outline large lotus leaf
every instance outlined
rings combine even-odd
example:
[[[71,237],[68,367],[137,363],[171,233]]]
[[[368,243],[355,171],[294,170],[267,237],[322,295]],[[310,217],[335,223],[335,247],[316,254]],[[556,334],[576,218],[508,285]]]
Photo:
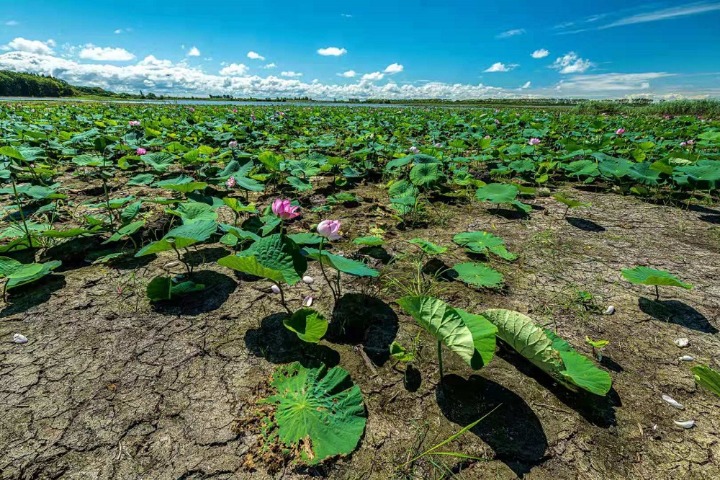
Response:
[[[316,343],[320,341],[328,330],[328,321],[322,314],[313,309],[308,308],[304,308],[295,312],[284,320],[285,327],[296,333],[299,338],[305,342],[312,343]]]
[[[308,257],[317,260],[322,259],[323,264],[327,265],[341,272],[352,275],[362,277],[375,277],[379,276],[379,272],[376,270],[369,267],[365,264],[361,262],[337,255],[332,254],[324,250],[322,252],[316,249],[310,248],[305,248]]]
[[[457,244],[465,247],[473,253],[483,254],[487,254],[488,251],[506,260],[514,260],[518,257],[506,249],[503,239],[495,236],[487,232],[482,231],[480,232],[463,232],[458,234],[453,237],[453,241]]]
[[[619,179],[629,175],[632,168],[635,164],[628,160],[615,158],[606,156],[602,156],[598,166],[601,174],[610,179]]]
[[[492,359],[495,349],[495,334],[497,329],[484,317],[453,308],[437,298],[420,296],[409,296],[398,299],[398,304],[432,335],[461,357],[466,363],[474,369],[480,368],[486,364]]]
[[[125,237],[133,234],[145,225],[145,221],[141,220],[129,224],[121,228],[114,234],[103,243],[104,244],[114,242],[120,240]]]
[[[168,170],[175,160],[175,156],[165,152],[154,152],[156,153],[151,153],[140,156],[140,160],[152,167],[154,171],[160,172],[164,172]]]
[[[169,251],[173,249],[173,243],[165,239],[162,239],[157,241],[149,243],[141,249],[135,254],[135,257],[142,257],[142,256],[160,253],[165,251]]]
[[[205,182],[197,182],[191,177],[183,175],[178,177],[156,182],[154,186],[179,192],[186,193],[204,189],[208,184]]]
[[[483,312],[483,316],[495,325],[498,329],[497,336],[536,366],[548,373],[553,374],[561,369],[562,363],[558,353],[553,347],[553,342],[540,327],[536,325],[532,319],[518,312],[502,309],[490,309]]]
[[[390,197],[412,197],[416,196],[418,192],[416,187],[411,183],[405,180],[401,180],[392,184],[389,188],[388,193]]]
[[[273,376],[271,385],[277,392],[265,401],[276,407],[274,422],[277,426],[279,439],[288,446],[298,451],[307,464],[315,465],[330,457],[350,454],[355,450],[364,431],[366,423],[366,414],[361,391],[357,385],[352,384],[348,373],[340,367],[335,367],[329,370],[324,366],[317,369],[308,369],[297,363],[278,367]]]
[[[582,176],[597,176],[599,173],[598,165],[595,161],[589,160],[578,160],[562,166],[563,169],[579,177]]]
[[[0,277],[5,277],[10,279],[17,278],[21,278],[33,275],[41,271],[43,267],[42,264],[33,263],[31,264],[24,264],[14,259],[7,257],[0,257]]]
[[[493,183],[477,188],[476,196],[479,200],[492,202],[493,203],[511,203],[516,200],[519,190],[515,185],[497,183]]]
[[[629,176],[634,180],[644,185],[649,185],[653,186],[658,184],[661,172],[652,168],[652,164],[649,162],[634,164],[629,172]]]
[[[600,369],[588,358],[572,350],[570,351],[558,351],[565,369],[559,372],[567,382],[571,383],[585,390],[597,395],[606,395],[610,390],[612,383],[610,375],[605,371]]]
[[[218,224],[213,220],[207,220],[203,219],[190,221],[170,230],[163,238],[167,240],[174,239],[176,248],[184,248],[195,243],[206,241],[217,231]]]
[[[62,264],[62,261],[51,261],[41,264],[35,264],[25,265],[8,276],[8,281],[6,287],[8,290],[34,282],[46,276]],[[41,269],[39,269],[34,265],[39,265]]]
[[[701,365],[696,365],[692,370],[696,382],[700,385],[717,395],[720,396],[720,372],[717,371],[707,366]]]
[[[634,284],[640,284],[654,286],[672,286],[681,287],[687,289],[692,289],[692,285],[682,282],[670,273],[666,271],[654,269],[642,266],[638,266],[634,268],[622,270],[622,276],[627,280]]]
[[[152,279],[148,285],[146,291],[148,298],[152,301],[170,300],[175,297],[190,293],[204,290],[206,286],[190,281],[176,283],[169,277],[159,276]]]
[[[452,269],[457,275],[458,279],[470,285],[478,287],[497,288],[503,283],[503,277],[501,273],[487,266],[480,263],[470,262],[455,265]]]
[[[184,223],[195,220],[204,220],[215,221],[218,219],[218,215],[213,206],[206,203],[189,201],[181,203],[175,210],[169,210],[166,212],[180,216],[183,220]]]
[[[435,255],[444,253],[447,251],[447,247],[441,246],[427,240],[420,238],[415,238],[410,240],[409,239],[409,243],[416,245],[424,252],[429,255]]]
[[[252,246],[236,255],[231,255],[222,258],[217,262],[223,266],[245,273],[266,278],[276,283],[285,282],[290,285],[294,285],[300,281],[307,268],[307,260],[301,255],[298,245],[286,236],[279,234],[274,234],[256,241]]]
[[[411,170],[409,176],[410,179],[413,184],[420,187],[427,187],[432,185],[439,181],[443,176],[440,164],[436,163],[422,163],[414,166]]]
[[[720,181],[720,161],[716,160],[699,160],[696,164],[679,167],[676,170],[686,175],[695,182],[700,182],[707,183],[713,189],[717,187],[717,182]]]

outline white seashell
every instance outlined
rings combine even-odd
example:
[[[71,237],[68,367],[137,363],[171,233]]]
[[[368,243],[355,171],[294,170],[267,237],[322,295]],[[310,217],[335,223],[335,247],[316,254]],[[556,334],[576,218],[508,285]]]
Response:
[[[271,291],[276,294],[280,294],[281,292],[281,290],[279,286],[274,284],[274,285],[271,286]]]
[[[695,424],[695,420],[680,421],[674,420],[674,423],[679,426],[683,428],[688,429],[693,428]]]
[[[689,344],[689,339],[685,337],[683,337],[676,339],[674,342],[678,347],[683,348],[687,347]]]
[[[615,306],[611,305],[607,307],[607,309],[602,313],[605,315],[610,315],[614,314],[615,310]]]
[[[679,360],[682,361],[694,361],[695,359],[693,356],[689,355],[686,355],[679,357]]]
[[[19,344],[24,344],[28,342],[28,338],[22,334],[16,333],[14,334],[13,335],[13,342]]]
[[[314,299],[312,296],[307,296],[303,301],[303,306],[308,307],[312,306]]]
[[[674,407],[680,409],[684,409],[684,406],[675,400],[671,397],[667,395],[663,394],[662,396],[662,400]]]
[[[303,282],[309,285],[314,283],[314,278],[310,276],[304,276],[302,279]]]

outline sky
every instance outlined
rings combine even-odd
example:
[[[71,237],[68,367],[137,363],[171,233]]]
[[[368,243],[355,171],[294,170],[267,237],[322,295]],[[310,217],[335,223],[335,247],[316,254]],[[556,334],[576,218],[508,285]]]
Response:
[[[77,85],[97,86],[118,92],[169,94],[184,96],[231,95],[238,97],[310,97],[314,99],[544,97],[617,98],[644,96],[657,99],[720,97],[720,1],[619,1],[517,0],[493,1],[465,0],[263,1],[176,0],[128,1],[104,0],[0,0],[0,69],[52,75]]]

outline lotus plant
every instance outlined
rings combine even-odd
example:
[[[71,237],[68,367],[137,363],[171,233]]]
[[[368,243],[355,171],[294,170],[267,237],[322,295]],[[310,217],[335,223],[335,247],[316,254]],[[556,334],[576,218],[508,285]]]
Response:
[[[323,249],[325,240],[335,241],[341,238],[340,232],[341,224],[340,220],[322,220],[317,227],[317,233],[322,237],[318,249],[319,261],[322,274],[329,286],[336,302],[340,296],[340,271],[338,270],[334,289],[333,284],[328,277],[324,267],[323,258]]]
[[[625,128],[620,128],[615,131],[616,135],[621,136],[626,132]]]
[[[138,156],[142,156],[147,154],[147,150],[145,148],[139,147],[138,149],[137,147],[136,153]]]
[[[541,143],[541,139],[537,138],[534,137],[529,140],[528,144],[532,146],[535,146]]]
[[[272,204],[272,212],[277,216],[283,220],[290,220],[295,218],[301,215],[299,211],[300,207],[292,205],[290,199],[279,199],[274,200]]]

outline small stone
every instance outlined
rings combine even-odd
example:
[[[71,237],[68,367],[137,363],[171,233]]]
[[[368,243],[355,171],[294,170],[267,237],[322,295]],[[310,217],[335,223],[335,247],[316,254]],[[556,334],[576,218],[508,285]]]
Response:
[[[309,285],[314,283],[314,278],[310,276],[303,276],[302,281],[307,284]]]
[[[615,306],[611,305],[607,307],[607,309],[602,313],[605,315],[610,315],[614,314],[615,310]]]
[[[682,337],[677,339],[673,342],[680,348],[684,348],[688,346],[689,344],[689,339],[685,337]]]
[[[694,361],[695,359],[693,356],[689,355],[686,355],[679,357],[679,360],[682,361]]]
[[[279,286],[277,285],[272,285],[271,287],[271,291],[276,294],[280,294],[281,292],[281,290]]]
[[[28,338],[22,334],[16,333],[14,334],[13,335],[13,342],[19,344],[24,344],[28,342]]]

